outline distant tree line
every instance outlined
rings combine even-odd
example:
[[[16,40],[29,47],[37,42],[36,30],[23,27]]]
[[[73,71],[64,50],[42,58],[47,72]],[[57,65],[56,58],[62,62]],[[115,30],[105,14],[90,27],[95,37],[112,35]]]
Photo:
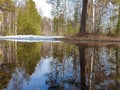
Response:
[[[100,33],[112,35],[119,35],[120,33],[120,1],[118,0],[47,0],[45,1],[52,5],[52,13],[51,11],[52,17],[50,18],[44,17],[42,18],[35,6],[35,2],[32,0],[0,0],[0,34],[3,35],[12,35],[23,34],[46,35],[73,35],[77,33],[84,33],[82,32],[89,33]]]
[[[35,6],[35,2],[32,1],[34,0],[0,0],[0,29],[1,35],[10,35],[25,34],[31,34],[40,35],[42,33],[41,30],[41,17],[37,10]]]
[[[77,33],[100,33],[114,35],[119,35],[120,33],[120,1],[118,0],[46,0],[48,3],[52,5],[52,9],[53,23],[53,33],[58,35],[65,34],[69,35]]]

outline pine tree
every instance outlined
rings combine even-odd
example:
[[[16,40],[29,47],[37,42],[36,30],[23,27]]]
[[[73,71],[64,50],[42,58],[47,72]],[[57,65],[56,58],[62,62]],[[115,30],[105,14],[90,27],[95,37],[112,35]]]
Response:
[[[34,4],[33,0],[30,0],[26,1],[26,4],[24,8],[21,8],[21,9],[18,16],[18,34],[29,34],[40,35],[41,33],[41,17],[37,11],[37,9],[35,7],[35,2]]]
[[[82,13],[81,19],[81,23],[80,27],[81,25],[80,29],[80,33],[86,33],[86,25],[87,13],[87,8],[88,0],[83,0],[83,4]]]

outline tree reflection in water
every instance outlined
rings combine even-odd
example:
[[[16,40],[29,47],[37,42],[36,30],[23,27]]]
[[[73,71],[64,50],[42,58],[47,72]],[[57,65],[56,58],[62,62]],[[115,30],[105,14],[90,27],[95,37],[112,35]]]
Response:
[[[1,43],[0,48],[1,54],[0,52],[1,57],[0,62],[0,90],[2,90],[4,87],[5,89],[8,83],[8,90],[22,90],[22,85],[24,80],[26,80],[26,82],[29,82],[30,78],[30,76],[35,70],[35,68],[40,58],[41,49],[40,51],[41,44],[35,43],[25,43],[9,42],[3,42],[5,43]]]
[[[57,58],[54,58],[53,62],[52,60],[51,63],[51,69],[50,73],[47,73],[46,75],[47,77],[46,84],[50,87],[47,89],[52,90],[77,90],[81,89],[82,90],[87,90],[86,81],[85,66],[85,47],[80,47],[82,46],[78,47],[78,51],[76,48],[76,51],[74,46],[74,49],[70,50],[69,55],[68,52],[66,53],[68,54],[65,54],[62,61]],[[67,50],[66,50],[66,48],[63,48],[65,49],[63,50],[69,51]],[[67,46],[67,48],[67,49],[69,48]],[[64,51],[63,53],[65,53]]]
[[[25,89],[32,90],[37,89],[44,90],[42,89],[57,90],[108,90],[119,90],[120,88],[120,48],[118,47],[85,47],[80,45],[76,46],[71,44],[63,43],[24,43],[10,42],[0,43],[0,89],[13,90],[27,90]]]
[[[117,46],[117,49],[113,47],[86,47],[79,45],[81,46],[76,47],[72,47],[68,49],[69,46],[64,46],[61,52],[59,50],[59,53],[57,50],[57,55],[52,61],[51,63],[50,72],[46,74],[47,78],[46,83],[48,86],[50,90],[57,90],[55,89],[64,90],[86,90],[90,89],[88,90],[110,89],[110,88],[119,90],[120,88],[120,84],[119,80],[120,76],[119,77],[120,72],[119,69],[120,71],[119,62],[120,64],[119,55],[120,53]],[[64,53],[62,60],[56,57],[62,52],[63,53]],[[54,51],[55,55],[56,55],[56,54]],[[71,49],[72,48],[74,49]]]
[[[0,90],[1,90],[6,87],[10,80],[12,76],[13,71],[14,72],[16,61],[16,51],[15,53],[16,50],[16,46],[15,48],[16,44],[14,41],[14,43],[8,42],[4,42],[0,41]]]
[[[80,64],[80,70],[82,71],[80,71],[81,85],[81,90],[88,90],[86,84],[86,79],[85,66],[85,61],[86,63],[85,56],[85,47],[81,46],[79,46],[79,50],[80,56],[79,54]]]

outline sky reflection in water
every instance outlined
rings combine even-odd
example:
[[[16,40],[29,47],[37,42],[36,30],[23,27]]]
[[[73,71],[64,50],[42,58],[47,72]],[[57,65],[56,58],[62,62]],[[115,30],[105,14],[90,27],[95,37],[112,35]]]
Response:
[[[110,89],[116,90],[116,89],[120,90],[120,75],[119,77],[120,71],[120,52],[120,48],[118,47],[90,47],[78,46],[66,43],[60,42],[49,42],[39,43],[41,42],[36,43],[14,42],[10,42],[8,41],[6,42],[2,41],[0,47],[0,51],[1,49],[0,56],[0,84],[1,82],[0,88],[4,90],[57,90],[80,90],[80,89],[84,90],[89,89],[93,90]]]

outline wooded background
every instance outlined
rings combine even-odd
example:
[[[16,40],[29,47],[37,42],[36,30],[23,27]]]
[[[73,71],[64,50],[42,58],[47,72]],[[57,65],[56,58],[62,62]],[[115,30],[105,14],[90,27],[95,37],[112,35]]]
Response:
[[[3,35],[14,35],[23,34],[46,35],[73,35],[79,32],[81,23],[80,23],[82,12],[83,1],[81,0],[46,0],[47,3],[51,4],[52,8],[52,13],[51,11],[52,16],[51,18],[43,17],[40,12],[37,11],[40,11],[36,9],[35,2],[32,0],[0,0],[0,34]],[[86,25],[86,32],[89,33],[96,33],[114,35],[119,35],[120,33],[120,1],[118,0],[88,0],[87,6]]]

